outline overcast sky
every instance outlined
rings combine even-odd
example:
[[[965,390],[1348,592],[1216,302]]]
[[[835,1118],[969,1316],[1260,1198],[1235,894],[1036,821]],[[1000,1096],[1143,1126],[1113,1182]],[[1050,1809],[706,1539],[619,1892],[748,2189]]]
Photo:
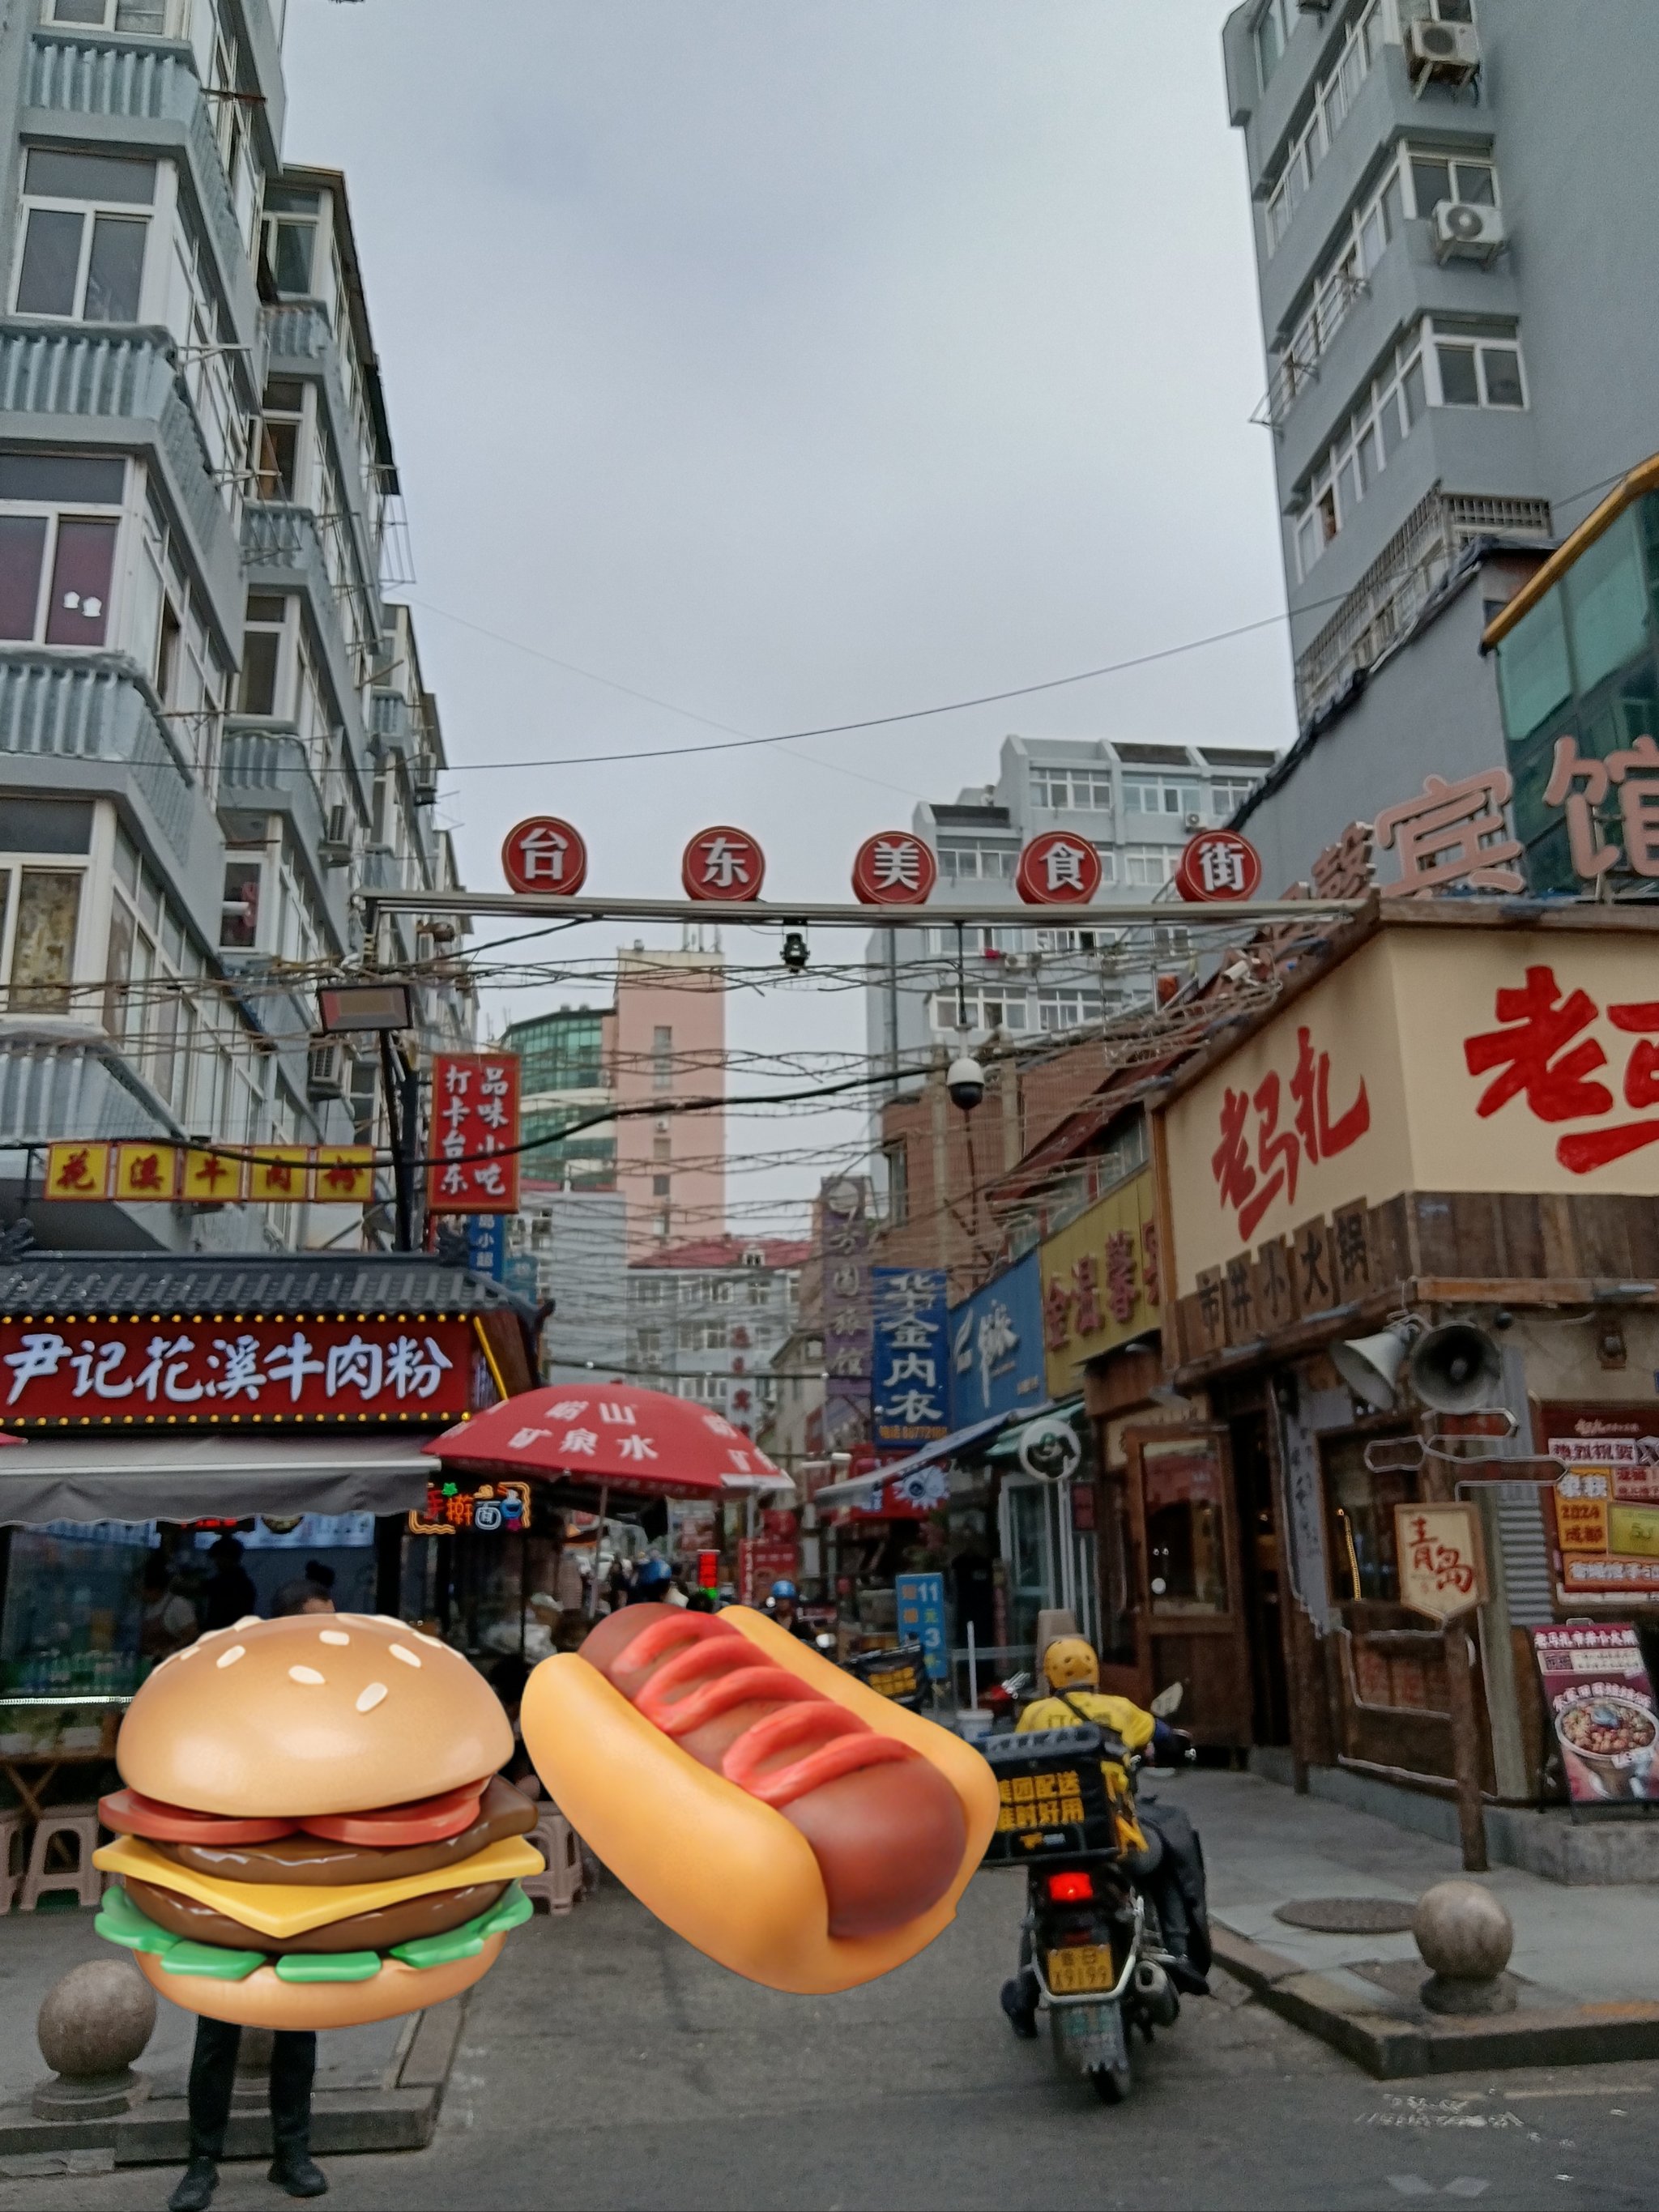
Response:
[[[768,891],[840,900],[860,839],[992,775],[1005,733],[1285,744],[1293,732],[1283,628],[1072,689],[872,733],[673,762],[484,772],[476,764],[699,744],[719,733],[550,664],[546,654],[751,734],[823,725],[1044,680],[1276,614],[1283,604],[1267,433],[1248,421],[1264,383],[1242,151],[1227,122],[1218,46],[1222,0],[290,0],[289,158],[344,167],[410,522],[420,647],[458,772],[445,787],[465,883],[497,889],[502,833],[528,811],[563,813],[585,831],[594,890],[673,896],[686,837],[713,821],[752,829],[768,852]],[[738,1040],[861,1046],[862,1008],[854,995],[734,1008]],[[514,1014],[583,992],[515,997]]]

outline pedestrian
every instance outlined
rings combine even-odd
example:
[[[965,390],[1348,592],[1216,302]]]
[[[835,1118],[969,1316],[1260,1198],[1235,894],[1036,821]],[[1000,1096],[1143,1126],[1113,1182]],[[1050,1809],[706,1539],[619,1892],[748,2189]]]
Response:
[[[169,1563],[160,1551],[148,1553],[142,1570],[142,1613],[139,1648],[143,1657],[155,1663],[194,1642],[199,1632],[195,1606],[175,1588]]]
[[[187,2168],[169,2199],[169,2212],[204,2212],[216,2189],[229,2116],[241,2031],[240,2026],[198,2015],[188,2088],[189,2151]],[[315,2031],[274,2031],[269,2089],[274,2154],[268,2178],[295,2198],[325,2194],[328,2180],[310,2156],[311,2103],[317,2040]],[[274,1618],[335,1612],[330,1592],[307,1576],[286,1583],[277,1591],[272,1610]]]
[[[305,1577],[316,1584],[331,1597],[336,1589],[337,1575],[334,1568],[317,1559],[310,1559],[306,1562],[303,1571]]]
[[[220,1536],[210,1548],[208,1556],[214,1564],[214,1572],[204,1590],[204,1628],[210,1630],[229,1627],[238,1620],[258,1613],[258,1593],[242,1562],[244,1547],[238,1538],[229,1533]]]

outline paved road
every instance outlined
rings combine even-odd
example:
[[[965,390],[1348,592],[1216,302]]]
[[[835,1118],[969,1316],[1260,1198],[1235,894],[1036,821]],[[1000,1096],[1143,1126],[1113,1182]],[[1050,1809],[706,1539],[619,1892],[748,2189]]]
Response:
[[[1046,2043],[1016,2045],[994,2006],[1020,1905],[1016,1877],[987,1874],[972,1886],[956,1929],[899,1975],[837,2000],[792,2000],[748,1987],[692,1954],[614,1887],[563,1921],[540,1918],[517,1936],[471,2007],[438,2137],[424,2154],[331,2160],[332,2204],[422,2212],[423,2208],[1319,2208],[1319,2212],[1441,2202],[1501,2208],[1650,2207],[1659,2194],[1659,2064],[1382,2086],[1221,1984],[1219,2000],[1188,2005],[1176,2030],[1142,2057],[1131,2103],[1114,2112],[1052,2069]],[[61,2212],[161,2205],[173,2175],[143,2169],[102,2177],[0,2184],[0,2207]],[[228,2167],[216,2203],[227,2212],[283,2204],[258,2167]]]

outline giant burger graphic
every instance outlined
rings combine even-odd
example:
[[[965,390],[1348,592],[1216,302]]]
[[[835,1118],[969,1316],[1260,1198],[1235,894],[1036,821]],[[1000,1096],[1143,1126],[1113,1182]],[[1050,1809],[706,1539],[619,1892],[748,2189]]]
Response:
[[[459,1653],[388,1617],[345,1613],[238,1621],[162,1662],[137,1692],[121,1727],[115,1756],[125,1787],[102,1800],[100,1815],[118,1838],[95,1853],[95,1864],[121,1879],[105,1896],[95,1923],[100,1934],[130,1948],[155,1990],[186,2008],[222,2021],[280,2028],[324,2028],[388,2018],[436,2003],[481,1978],[532,1907],[517,1882],[544,1864],[526,1841],[538,1808],[495,1774],[513,1750],[512,1729],[494,1692]]]

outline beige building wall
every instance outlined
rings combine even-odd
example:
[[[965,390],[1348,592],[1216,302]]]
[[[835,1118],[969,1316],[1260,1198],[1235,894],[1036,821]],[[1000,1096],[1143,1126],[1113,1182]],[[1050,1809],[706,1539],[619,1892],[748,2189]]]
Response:
[[[725,976],[720,955],[703,951],[662,951],[635,948],[618,954],[616,1008],[607,1036],[615,1100],[619,1106],[664,1106],[694,1097],[726,1098]],[[629,1260],[664,1246],[720,1237],[726,1228],[726,1115],[723,1106],[709,1112],[624,1114],[617,1122],[617,1187],[627,1200]]]

